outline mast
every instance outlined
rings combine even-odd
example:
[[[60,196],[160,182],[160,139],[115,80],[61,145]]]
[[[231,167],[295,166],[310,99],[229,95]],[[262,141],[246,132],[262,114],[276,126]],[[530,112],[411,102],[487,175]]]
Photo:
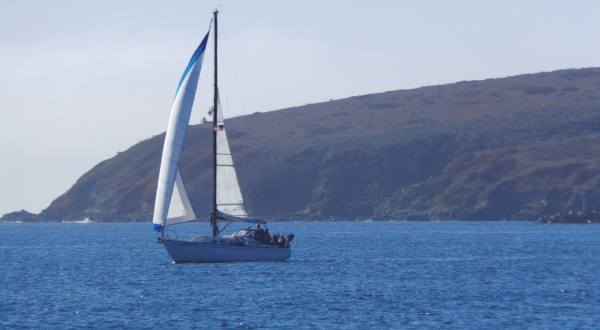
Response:
[[[217,46],[218,33],[217,26],[217,18],[218,10],[213,11],[214,19],[214,86],[213,109],[213,206],[211,216],[211,228],[213,237],[217,236],[219,230],[218,228],[216,215],[217,209],[217,130],[218,124],[217,120],[218,102],[218,69]]]

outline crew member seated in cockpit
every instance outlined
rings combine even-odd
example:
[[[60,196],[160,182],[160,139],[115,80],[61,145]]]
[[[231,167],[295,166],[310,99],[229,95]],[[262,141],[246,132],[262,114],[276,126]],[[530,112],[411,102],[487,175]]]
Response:
[[[254,238],[260,242],[262,244],[269,244],[270,242],[270,236],[268,232],[260,227],[260,224],[257,224],[256,226]]]

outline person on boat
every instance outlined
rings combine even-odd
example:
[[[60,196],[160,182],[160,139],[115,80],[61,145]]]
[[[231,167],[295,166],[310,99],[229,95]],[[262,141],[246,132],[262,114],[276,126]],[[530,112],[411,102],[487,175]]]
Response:
[[[268,228],[265,228],[265,235],[264,233],[265,237],[265,244],[270,244],[272,243],[272,239]]]
[[[281,247],[284,247],[286,243],[285,238],[282,234],[276,234],[276,239],[274,239],[274,242]]]
[[[259,223],[256,225],[255,234],[255,239],[259,241],[262,244],[269,244],[270,240],[270,236],[266,230],[261,228]]]

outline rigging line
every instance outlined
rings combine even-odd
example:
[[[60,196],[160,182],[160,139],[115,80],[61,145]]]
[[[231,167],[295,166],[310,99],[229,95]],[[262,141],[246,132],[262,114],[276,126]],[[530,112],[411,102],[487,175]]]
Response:
[[[217,122],[222,122],[224,123],[225,119],[223,109],[232,109],[230,108],[229,107],[228,92],[226,88],[218,88],[217,93],[217,101],[218,105],[216,105],[220,108],[221,120],[219,121],[219,118],[217,118]],[[226,80],[227,78],[226,70],[224,70],[228,67],[222,65],[221,79]],[[223,100],[221,103],[221,93],[223,96]],[[227,85],[226,81],[224,81],[223,85]],[[223,39],[223,37],[220,38]]]
[[[229,61],[230,61],[236,85],[237,90],[240,95],[240,99],[242,102],[242,106],[244,114],[248,114],[248,111],[244,95],[242,91],[241,86],[237,72],[236,67],[231,54],[232,53],[229,46],[228,38],[228,33],[225,28],[225,30],[221,29],[222,31],[224,44],[227,51]]]
[[[220,113],[221,119],[220,117],[220,121],[218,117],[217,118],[217,124],[222,123],[223,127],[225,123],[225,121],[223,109],[223,105],[221,101],[221,90],[220,88],[217,92],[217,107],[220,108],[221,112]],[[217,143],[223,143],[223,141],[219,142]],[[221,130],[224,131],[224,128]]]
[[[223,231],[233,222],[231,221],[227,223],[221,230],[222,231]]]
[[[221,117],[220,121],[218,115],[217,117],[217,124],[222,123],[224,126],[224,121],[223,106],[221,102],[221,94],[222,92],[220,88],[217,92],[217,107],[220,108],[221,112],[220,113]],[[218,143],[220,143],[219,141]]]
[[[217,97],[218,99],[218,106],[221,112],[221,117],[222,117],[220,121],[218,119],[218,122],[223,122],[224,124],[225,118],[225,117],[223,109],[225,109],[230,110],[229,105],[228,96],[227,98],[228,92],[226,88],[219,88]],[[226,70],[222,69],[222,75],[224,80],[226,79]],[[223,100],[221,103],[221,93],[223,96]],[[227,85],[226,81],[222,85]]]

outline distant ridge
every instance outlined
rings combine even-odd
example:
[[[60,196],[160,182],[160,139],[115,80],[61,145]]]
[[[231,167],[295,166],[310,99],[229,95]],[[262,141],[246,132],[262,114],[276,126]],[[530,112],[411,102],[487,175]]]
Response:
[[[593,209],[600,201],[600,68],[587,68],[555,71],[357,96],[344,99],[233,118],[228,121],[228,131],[242,189],[250,213],[278,219],[439,219],[524,220],[580,208],[579,192],[586,191],[588,208]],[[151,217],[163,138],[163,133],[138,144],[95,166],[37,216],[35,220],[72,220],[89,218],[95,221],[147,220]],[[191,126],[188,136],[182,171],[199,214],[208,214],[210,202],[209,124]]]

